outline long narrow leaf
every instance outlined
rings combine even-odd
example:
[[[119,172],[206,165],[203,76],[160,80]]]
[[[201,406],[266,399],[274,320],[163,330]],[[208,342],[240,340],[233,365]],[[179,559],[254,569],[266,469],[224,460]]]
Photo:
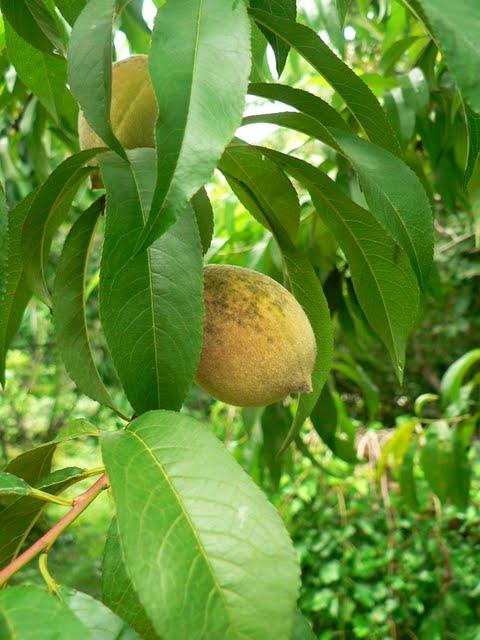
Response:
[[[371,91],[363,81],[339,58],[332,51],[314,31],[308,27],[279,17],[271,16],[262,11],[252,9],[251,14],[258,24],[264,26],[286,42],[308,61],[334,88],[344,100],[352,114],[364,130],[371,141],[391,151],[396,155],[400,155],[400,148],[393,129],[384,111]]]
[[[234,2],[222,0],[180,0],[163,4],[158,11],[152,36],[152,45],[149,60],[150,72],[160,114],[156,129],[157,161],[157,181],[149,218],[137,247],[138,251],[148,248],[184,211],[189,201],[210,177],[222,153],[241,121],[251,64],[249,22],[244,1]]]
[[[113,402],[103,383],[93,358],[87,328],[85,306],[85,281],[89,253],[98,219],[104,207],[104,198],[100,198],[85,212],[80,217],[72,228],[64,246],[63,252],[57,269],[53,293],[53,314],[58,345],[67,371],[82,392],[98,402],[116,410]]]

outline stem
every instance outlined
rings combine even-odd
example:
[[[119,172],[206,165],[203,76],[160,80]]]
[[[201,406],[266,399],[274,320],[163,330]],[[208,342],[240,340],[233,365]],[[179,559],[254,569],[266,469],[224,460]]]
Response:
[[[39,561],[39,569],[42,576],[47,586],[49,593],[57,593],[60,588],[60,586],[54,579],[51,575],[48,569],[48,552],[44,552],[40,554]]]
[[[33,488],[30,493],[30,496],[42,501],[56,504],[64,506],[73,506],[74,502],[74,498],[62,498],[54,494],[50,494],[41,490]]]
[[[86,491],[77,497],[71,510],[46,533],[7,566],[0,571],[0,588],[18,571],[39,554],[44,551],[48,551],[67,527],[74,522],[79,515],[89,506],[102,491],[108,487],[108,477],[104,474]]]

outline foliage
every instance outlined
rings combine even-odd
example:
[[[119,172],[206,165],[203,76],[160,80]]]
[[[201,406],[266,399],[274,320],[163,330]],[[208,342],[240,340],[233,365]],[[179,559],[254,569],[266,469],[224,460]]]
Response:
[[[438,511],[458,508],[461,527],[473,525],[468,511],[478,418],[478,341],[442,319],[437,335],[453,337],[457,351],[433,358],[421,345],[421,323],[428,332],[446,307],[453,318],[460,307],[472,317],[478,308],[480,98],[476,76],[480,54],[475,43],[480,14],[473,0],[462,0],[456,11],[445,0],[323,1],[317,4],[290,0],[192,0],[149,3],[138,0],[1,0],[1,163],[4,185],[0,205],[0,380],[5,383],[0,410],[5,413],[0,484],[0,586],[13,579],[37,556],[45,587],[16,585],[0,593],[0,635],[91,637],[281,640],[312,638],[312,631],[297,606],[312,617],[320,637],[382,637],[413,633],[429,639],[459,628],[448,600],[452,578],[448,533]],[[311,391],[264,409],[231,412],[192,389],[201,354],[204,319],[203,265],[213,261],[257,268],[285,284],[303,307],[318,344]],[[112,498],[99,521],[104,532],[111,515],[101,593],[94,578],[96,599],[58,585],[47,562],[60,535],[109,488]],[[148,52],[148,69],[159,110],[154,149],[124,148],[111,118],[113,59]],[[366,449],[381,425],[377,418],[397,426],[380,455],[370,456],[372,486],[379,482],[387,520],[357,482]],[[466,639],[477,607],[475,588],[455,588]],[[106,147],[79,151],[77,120],[79,109]],[[402,417],[391,407],[412,359],[420,373],[408,389]],[[283,522],[257,485],[265,489],[282,513],[301,553],[305,581],[300,592],[298,564]],[[408,583],[400,558],[417,568],[419,552],[428,578]],[[346,481],[361,514],[354,526],[344,503]],[[330,478],[340,511],[315,494]],[[398,483],[404,502],[389,502],[389,473]],[[430,539],[421,527],[430,526],[432,493],[437,523]],[[72,445],[94,459],[69,461]],[[43,530],[45,511],[47,515],[58,514],[54,525]],[[444,578],[439,578],[438,548],[444,556]],[[118,574],[131,607],[118,595]],[[418,526],[424,546],[406,530]],[[459,274],[469,275],[457,300]],[[320,568],[312,559],[317,550],[326,561]],[[26,412],[39,410],[33,421],[25,422]],[[32,354],[18,348],[25,337]],[[58,355],[75,386],[66,381]],[[149,123],[128,122],[133,131]],[[425,395],[424,372],[431,387]]]

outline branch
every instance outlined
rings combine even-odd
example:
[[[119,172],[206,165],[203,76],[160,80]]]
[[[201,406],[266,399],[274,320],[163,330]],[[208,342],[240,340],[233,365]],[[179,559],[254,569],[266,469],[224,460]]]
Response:
[[[67,527],[74,522],[79,515],[89,506],[102,491],[108,487],[108,478],[104,473],[89,489],[74,499],[74,505],[71,510],[46,533],[7,566],[0,571],[0,588],[18,571],[35,557],[43,551],[48,551]]]

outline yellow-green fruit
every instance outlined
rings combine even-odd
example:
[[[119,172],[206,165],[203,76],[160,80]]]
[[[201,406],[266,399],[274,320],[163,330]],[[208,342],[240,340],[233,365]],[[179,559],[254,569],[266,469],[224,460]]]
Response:
[[[148,70],[148,57],[139,54],[113,64],[112,71],[112,94],[110,114],[113,132],[124,148],[155,147],[154,133],[156,120],[158,115],[158,108]],[[84,115],[80,112],[78,125],[81,149],[107,146],[91,128],[85,119]]]
[[[204,341],[200,364],[197,374],[197,383],[216,399],[238,406],[264,406],[275,402],[294,392],[312,392],[311,376],[316,356],[316,344],[312,328],[306,315],[299,303],[286,289],[269,277],[248,269],[227,265],[212,265],[205,268],[205,312]]]

